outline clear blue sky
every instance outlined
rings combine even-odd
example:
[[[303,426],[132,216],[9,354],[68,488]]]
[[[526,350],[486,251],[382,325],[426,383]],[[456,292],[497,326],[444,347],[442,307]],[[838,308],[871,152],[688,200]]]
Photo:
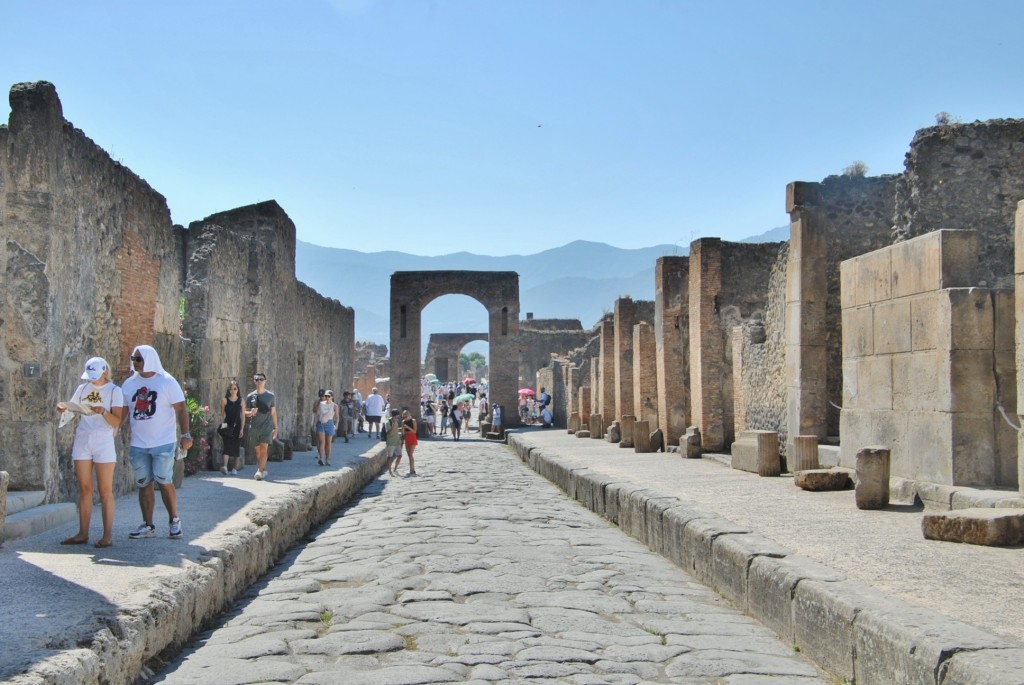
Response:
[[[175,222],[184,224],[233,207],[275,198],[295,221],[300,239],[321,245],[433,255],[464,250],[493,255],[530,254],[582,238],[628,247],[688,242],[704,235],[736,240],[785,224],[785,183],[794,180],[817,181],[859,159],[875,174],[899,172],[912,134],[944,110],[965,120],[1024,116],[1024,62],[1020,47],[1024,2],[923,0],[792,1],[576,0],[174,0],[4,0],[0,13],[0,85],[44,79],[56,84],[67,119],[166,196]]]

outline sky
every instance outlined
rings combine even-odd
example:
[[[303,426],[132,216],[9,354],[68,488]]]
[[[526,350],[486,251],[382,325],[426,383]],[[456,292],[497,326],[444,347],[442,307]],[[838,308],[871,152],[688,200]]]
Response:
[[[217,212],[274,198],[295,222],[300,241],[370,252],[393,250],[428,256],[464,251],[492,255],[531,254],[584,238],[625,248],[669,244],[685,246],[700,236],[739,240],[786,224],[785,185],[793,180],[818,181],[862,160],[872,175],[899,173],[914,131],[934,124],[936,113],[947,112],[963,121],[1024,117],[1024,69],[1019,47],[1024,1],[860,0],[280,0],[108,0],[4,0],[0,14],[0,86],[41,79],[55,83],[67,119],[167,198],[173,221],[184,225]]]

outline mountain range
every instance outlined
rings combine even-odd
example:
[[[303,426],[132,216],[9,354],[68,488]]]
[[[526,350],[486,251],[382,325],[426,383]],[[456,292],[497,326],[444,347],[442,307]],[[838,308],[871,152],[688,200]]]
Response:
[[[371,252],[325,247],[297,240],[296,249],[296,278],[323,294],[355,309],[355,340],[389,344],[390,276],[396,271],[454,270],[516,271],[520,278],[520,318],[531,312],[538,319],[578,319],[585,328],[591,328],[612,306],[617,298],[627,296],[637,299],[654,300],[654,273],[656,259],[664,255],[688,255],[689,246],[663,245],[632,249],[618,248],[602,243],[579,240],[531,255],[487,256],[463,252],[433,257],[419,256],[395,251]],[[470,332],[487,332],[487,321],[483,306],[468,296],[450,295],[435,300],[424,311],[422,322],[424,351],[431,333]],[[743,242],[770,242],[788,239],[789,226],[784,226],[748,239]],[[472,345],[486,349],[486,343],[468,345],[467,351],[475,351]]]

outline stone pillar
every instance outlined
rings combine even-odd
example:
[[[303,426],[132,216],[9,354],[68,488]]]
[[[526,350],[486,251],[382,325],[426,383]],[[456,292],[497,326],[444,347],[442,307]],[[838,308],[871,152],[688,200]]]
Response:
[[[700,431],[698,427],[694,426],[690,426],[681,440],[680,448],[684,453],[685,458],[692,459],[697,458],[701,458],[702,454],[702,448]]]
[[[574,364],[570,363],[565,369],[566,400],[567,399],[565,410],[567,415],[575,413],[579,413],[579,407],[578,392],[580,385],[580,369]]]
[[[0,545],[2,545],[3,539],[3,535],[2,535],[5,523],[6,513],[6,500],[10,478],[10,474],[5,471],[0,471]]]
[[[633,326],[633,361],[633,414],[640,420],[645,420],[656,429],[660,425],[658,412],[656,347],[653,328],[648,322],[639,322]]]
[[[615,418],[621,419],[623,415],[632,413],[634,404],[633,397],[633,329],[635,322],[635,304],[630,297],[618,298],[615,303],[614,334],[614,347],[615,351],[614,362],[614,385],[615,391],[614,406]],[[609,412],[605,411],[606,417]]]
[[[601,389],[601,361],[599,356],[591,358],[590,371],[590,380],[589,387],[591,391],[590,407],[589,411],[593,413],[600,413]]]
[[[1018,203],[1015,218],[1015,345],[1017,393],[1017,402],[1018,412],[1024,412],[1024,201]],[[1019,494],[1024,498],[1024,433],[1018,432],[1017,466]],[[1017,425],[1021,425],[1024,420],[1024,413],[1018,413]]]
[[[633,435],[634,449],[636,453],[652,453],[650,436],[651,432],[649,420],[637,420],[633,429]]]
[[[592,385],[594,407],[593,411],[601,413],[605,420],[606,425],[616,418],[615,403],[616,394],[615,389],[615,364],[616,352],[614,320],[605,318],[600,322],[600,359],[596,365],[598,372],[598,383]]]
[[[570,414],[568,422],[567,431],[570,435],[576,433],[579,429],[581,424],[580,421],[580,416],[578,412],[574,412]]]
[[[703,238],[691,243],[689,280],[689,302],[691,327],[690,336],[690,364],[691,412],[694,423],[701,429],[704,450],[721,450],[725,448],[724,408],[722,404],[722,380],[724,376],[724,353],[718,299],[722,281],[721,262],[721,240],[716,238]]]
[[[678,445],[689,424],[689,261],[688,257],[660,257],[656,263],[655,286],[655,321],[654,328],[658,394],[658,425],[663,430],[666,445]]]
[[[584,387],[579,388],[579,394],[578,401],[580,420],[582,426],[588,426],[592,410],[591,393],[591,387]]]
[[[856,476],[855,495],[856,506],[860,509],[881,509],[887,506],[889,502],[890,460],[890,451],[888,447],[879,446],[861,448],[856,455],[855,472]]]
[[[745,333],[743,326],[735,326],[731,332],[733,383],[733,411],[734,435],[739,436],[746,428],[746,412],[747,404],[744,391],[743,368],[743,354]]]
[[[788,471],[793,472],[820,469],[818,454],[818,437],[813,435],[799,435],[792,438],[792,447],[787,454]]]
[[[631,415],[625,415],[619,418],[620,426],[620,441],[619,446],[625,448],[632,448],[634,445],[633,439],[635,425],[637,420],[635,416]]]
[[[791,232],[787,272],[785,332],[786,352],[787,436],[787,452],[796,435],[815,435],[822,439],[827,433],[827,335],[826,315],[827,287],[827,251],[824,222],[805,204],[804,191],[807,184],[792,183],[787,186],[787,210],[791,218]]]
[[[604,422],[601,414],[595,413],[590,414],[589,429],[591,439],[601,439],[604,435]]]

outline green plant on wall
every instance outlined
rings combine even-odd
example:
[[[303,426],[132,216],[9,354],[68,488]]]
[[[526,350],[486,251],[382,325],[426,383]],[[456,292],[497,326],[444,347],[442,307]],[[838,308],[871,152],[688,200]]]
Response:
[[[193,438],[193,442],[184,460],[184,475],[189,476],[195,474],[204,467],[211,448],[207,433],[213,415],[209,405],[201,405],[197,399],[186,392],[186,406],[189,416],[189,431]]]

